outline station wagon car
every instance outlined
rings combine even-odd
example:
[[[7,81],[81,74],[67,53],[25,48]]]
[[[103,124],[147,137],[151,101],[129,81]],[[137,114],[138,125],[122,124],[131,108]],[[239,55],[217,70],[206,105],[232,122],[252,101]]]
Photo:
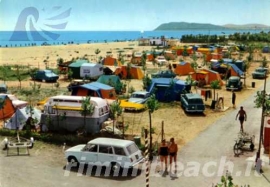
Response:
[[[239,90],[240,92],[241,88],[242,90],[243,84],[241,80],[240,77],[236,76],[231,76],[227,81],[226,86],[226,90]]]
[[[124,110],[131,111],[140,111],[145,109],[146,108],[145,104],[150,97],[151,96],[149,92],[145,91],[137,91],[132,93],[130,98],[127,100],[122,100],[120,101],[120,105]]]
[[[129,98],[128,102],[138,103],[142,104],[146,103],[146,102],[149,98],[150,97],[150,93],[146,91],[137,91],[132,93],[130,98]]]
[[[40,70],[36,72],[32,75],[32,79],[35,80],[39,81],[52,82],[56,82],[59,78],[59,76],[50,70]]]
[[[268,68],[259,67],[257,68],[256,68],[254,72],[252,74],[253,79],[262,79],[266,77],[268,73]]]
[[[189,93],[185,94],[182,94],[180,100],[182,108],[186,111],[184,112],[194,112],[203,113],[205,109],[205,105],[202,99],[201,95],[197,94]]]
[[[65,157],[69,163],[84,163],[89,165],[98,166],[102,166],[109,167],[109,169],[114,170],[123,168],[127,169],[132,168],[144,161],[144,157],[143,157],[141,152],[137,146],[133,141],[127,140],[118,139],[110,138],[97,138],[90,141],[86,144],[79,145],[70,148],[65,151]]]

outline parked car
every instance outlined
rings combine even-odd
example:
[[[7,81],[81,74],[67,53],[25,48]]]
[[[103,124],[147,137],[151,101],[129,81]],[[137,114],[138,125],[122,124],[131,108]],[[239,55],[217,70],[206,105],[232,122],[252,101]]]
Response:
[[[256,68],[254,72],[252,74],[253,79],[262,79],[266,77],[268,73],[268,68],[259,67],[257,68]]]
[[[40,70],[36,72],[32,75],[32,79],[35,80],[39,81],[52,82],[57,82],[57,81],[59,78],[59,76],[53,72],[51,71],[53,70]]]
[[[205,105],[201,96],[202,95],[192,93],[188,93],[186,94],[182,94],[180,100],[182,108],[186,111],[184,112],[194,112],[203,113],[205,109]]]
[[[7,93],[7,88],[6,84],[0,84],[0,93]]]
[[[131,111],[137,111],[144,110],[146,108],[145,104],[148,99],[149,99],[151,94],[149,92],[145,91],[137,91],[132,93],[130,98],[127,100],[122,100],[120,101],[120,105],[123,109]]]
[[[157,56],[155,59],[155,61],[158,65],[163,66],[163,65],[167,65],[167,61],[164,56]]]
[[[164,71],[159,71],[150,75],[152,76],[150,77],[155,78],[175,78],[176,76],[177,75],[173,72],[169,70],[162,70]]]
[[[118,139],[110,138],[97,138],[92,140],[85,144],[78,145],[70,148],[65,151],[65,157],[69,163],[86,163],[91,165],[100,166],[110,167],[110,169],[114,171],[114,170],[122,168],[132,168],[137,165],[144,161],[144,157],[143,157],[141,152],[137,146],[133,141],[127,140]]]
[[[226,86],[226,90],[239,90],[240,92],[241,88],[242,90],[243,84],[241,80],[240,77],[236,76],[231,76],[227,81]]]
[[[133,92],[128,100],[128,102],[137,103],[143,104],[146,103],[146,102],[149,98],[151,96],[149,92],[145,91],[135,91],[137,92]]]

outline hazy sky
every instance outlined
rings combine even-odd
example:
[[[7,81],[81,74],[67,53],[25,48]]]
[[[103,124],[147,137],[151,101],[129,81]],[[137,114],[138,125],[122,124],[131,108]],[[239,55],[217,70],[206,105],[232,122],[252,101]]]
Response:
[[[60,25],[67,22],[66,26],[61,30],[92,30],[96,31],[107,30],[127,30],[142,31],[152,30],[163,23],[184,21],[185,22],[210,23],[220,25],[231,23],[236,24],[241,24],[256,23],[270,25],[270,0],[0,0],[0,30],[14,30],[17,25],[27,25],[31,19],[35,28],[39,30],[43,29],[48,30],[58,29],[50,27],[50,25]],[[38,22],[33,17],[33,9],[36,9],[39,16]],[[26,11],[20,16],[23,10],[29,7],[33,7],[30,11]],[[67,11],[72,8],[68,17]],[[56,16],[57,19],[48,19]]]

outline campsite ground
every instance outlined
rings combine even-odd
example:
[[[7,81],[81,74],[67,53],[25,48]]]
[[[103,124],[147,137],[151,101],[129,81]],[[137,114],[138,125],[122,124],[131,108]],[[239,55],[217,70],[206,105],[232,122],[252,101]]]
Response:
[[[219,111],[210,109],[212,99],[208,99],[205,103],[207,108],[204,115],[193,115],[185,113],[180,106],[179,102],[165,103],[161,103],[161,107],[152,114],[152,120],[155,131],[153,139],[155,141],[160,141],[161,131],[161,123],[164,122],[164,126],[165,138],[175,137],[176,141],[180,146],[180,148],[195,137],[227,112],[234,110],[231,106],[231,92],[227,91],[224,87],[220,90],[217,90],[219,97],[224,97],[224,101],[225,111]],[[47,59],[47,63],[52,67],[55,67],[57,58],[62,57],[65,61],[69,60],[73,57],[79,57],[87,55],[90,61],[96,60],[95,49],[99,48],[101,52],[99,55],[104,57],[109,50],[116,58],[118,49],[133,48],[132,50],[137,51],[150,50],[151,46],[145,47],[138,46],[133,42],[119,42],[117,43],[85,44],[79,45],[55,46],[21,47],[23,48],[0,48],[0,65],[7,64],[12,64],[31,65],[31,67],[38,67],[42,70],[45,66],[44,59]],[[149,120],[148,111],[133,113],[124,113],[121,119],[128,125],[128,129],[126,133],[133,135],[131,136],[141,135],[141,131],[142,127],[148,128]],[[237,110],[242,101],[259,88],[263,84],[263,80],[252,80],[251,73],[260,63],[252,63],[247,75],[246,86],[241,92],[236,92],[236,98]],[[130,81],[129,86],[131,86],[136,90],[142,90],[142,80],[134,80],[136,79]],[[66,88],[69,82],[61,79],[59,81],[60,85],[59,89],[63,90],[62,94],[68,94]],[[147,62],[147,72],[154,72],[160,69],[152,64],[152,62]],[[10,89],[12,86],[15,91],[19,85],[18,81],[8,81],[7,84]],[[41,83],[42,88],[53,89],[53,84]],[[24,88],[29,87],[30,79],[22,82],[22,87]],[[251,88],[251,82],[255,82],[256,86],[255,88]],[[188,62],[193,61],[187,57],[183,59]],[[203,62],[200,57],[198,60],[199,66]],[[200,92],[200,89],[193,89],[192,92]],[[185,80],[186,76],[181,76],[180,79]],[[131,50],[123,50],[127,53]],[[179,62],[179,57],[178,59],[173,62]],[[268,54],[267,58],[269,61],[270,57]],[[247,54],[244,54],[243,60],[244,59]],[[238,55],[233,57],[237,59]],[[257,61],[259,57],[257,53]],[[164,70],[166,67],[162,67]],[[41,96],[40,99],[44,99]],[[22,97],[18,95],[19,98]]]

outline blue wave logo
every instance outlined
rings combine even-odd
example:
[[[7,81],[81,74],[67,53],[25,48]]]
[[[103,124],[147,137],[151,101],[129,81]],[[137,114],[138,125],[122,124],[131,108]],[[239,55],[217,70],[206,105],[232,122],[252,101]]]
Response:
[[[47,10],[43,9],[39,11],[34,7],[28,7],[22,10],[19,16],[14,30],[11,37],[10,36],[10,41],[42,41],[57,40],[61,34],[56,33],[56,31],[60,31],[65,29],[68,23],[67,19],[70,15],[71,11],[71,8],[67,9],[68,10],[63,10],[61,6],[56,6]]]

